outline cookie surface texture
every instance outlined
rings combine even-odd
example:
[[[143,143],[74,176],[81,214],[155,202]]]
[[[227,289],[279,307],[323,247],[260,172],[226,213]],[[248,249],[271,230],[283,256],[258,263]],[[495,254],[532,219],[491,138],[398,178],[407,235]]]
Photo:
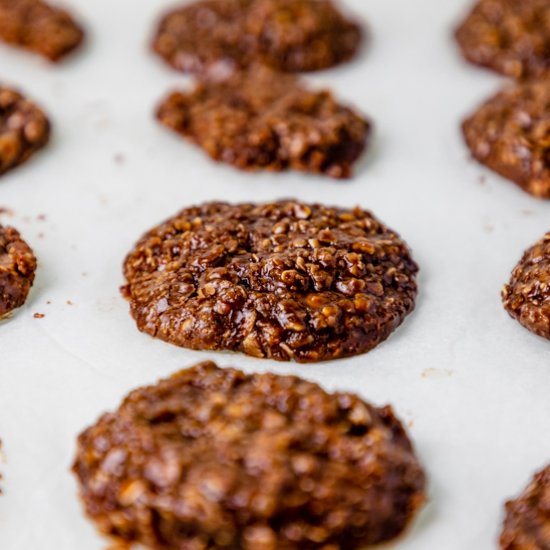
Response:
[[[126,258],[124,271],[127,282],[123,292],[130,302],[131,312],[140,330],[174,344],[195,349],[240,351],[256,357],[312,362],[359,354],[368,351],[387,338],[413,309],[417,290],[415,278],[418,269],[406,245],[396,233],[386,227],[368,212],[360,209],[339,209],[289,200],[268,204],[245,204],[209,203],[187,209],[147,233]]]
[[[502,295],[505,308],[512,317],[517,320],[527,329],[544,338],[550,339],[550,231],[538,242],[524,253],[523,257],[514,270],[510,281],[504,288]]]
[[[500,549],[505,550],[547,550],[550,546],[550,511],[548,503],[550,502],[550,466],[536,474],[527,488],[517,499],[507,502],[506,507],[506,515],[503,529],[500,539]]]
[[[80,45],[84,37],[84,32],[69,13],[40,0],[0,0],[0,41],[34,52],[56,63]]]
[[[402,533],[424,501],[425,478],[406,433],[390,407],[375,408],[352,394],[328,394],[317,385],[295,377],[266,374],[247,375],[235,369],[220,369],[212,363],[202,363],[149,387],[134,390],[115,413],[105,415],[79,437],[77,454],[73,469],[80,483],[81,495],[88,514],[102,532],[123,541],[161,550],[174,548],[266,550],[352,550],[391,539]]]
[[[515,183],[525,191],[538,198],[550,199],[550,157],[548,153],[550,124],[550,79],[543,79],[529,83],[515,85],[505,89],[487,101],[470,117],[463,124],[463,133],[467,144],[474,158],[494,171]]]
[[[13,228],[0,225],[0,319],[24,304],[34,280],[37,262],[33,252],[17,231]]]
[[[256,67],[221,82],[208,81],[201,83],[191,92],[174,92],[163,101],[157,112],[157,117],[162,124],[199,146],[214,160],[231,164],[239,169],[281,171],[289,169],[323,174],[337,178],[347,178],[351,176],[353,165],[365,149],[370,129],[370,122],[351,109],[338,103],[329,91],[312,91],[303,87],[295,77],[281,74],[262,67]]]
[[[14,90],[0,85],[0,175],[23,163],[37,151],[45,146],[49,140],[50,126],[48,119],[41,109]]]
[[[186,5],[165,15],[160,22],[153,41],[153,49],[169,64],[177,70],[194,73],[214,73],[231,71],[245,68],[254,63],[263,63],[277,70],[290,72],[321,70],[348,60],[356,54],[362,39],[362,32],[359,25],[343,16],[330,0],[204,0]]]
[[[472,63],[488,68],[505,75],[518,79],[537,77],[547,73],[550,66],[550,5],[547,0],[480,0],[456,31],[456,36],[464,57]]]

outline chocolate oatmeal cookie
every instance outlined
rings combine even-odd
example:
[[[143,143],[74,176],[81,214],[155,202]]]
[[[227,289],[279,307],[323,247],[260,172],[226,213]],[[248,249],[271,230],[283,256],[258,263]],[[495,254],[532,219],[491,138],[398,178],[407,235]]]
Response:
[[[504,306],[510,315],[521,323],[525,328],[544,338],[550,339],[550,231],[538,242],[525,252],[521,260],[514,270],[510,282],[504,287],[502,295]]]
[[[242,170],[264,169],[274,171],[290,169],[324,174],[337,178],[351,177],[352,166],[364,150],[370,130],[370,123],[351,109],[337,103],[329,91],[311,91],[305,88],[292,76],[285,76],[260,66],[220,82],[208,81],[200,83],[192,92],[174,92],[163,101],[158,110],[157,117],[161,123],[203,148],[214,160],[229,163]]]
[[[153,49],[172,66],[178,70],[195,73],[227,71],[246,67],[255,62],[263,63],[281,71],[311,71],[323,69],[348,60],[357,52],[361,41],[362,33],[359,25],[345,18],[330,0],[200,0],[172,11],[162,18],[153,41]]]
[[[14,228],[0,226],[0,319],[15,309],[23,305],[33,283],[37,264],[36,259],[31,249]]]
[[[180,346],[196,349],[240,351],[256,357],[312,362],[360,354],[368,351],[387,338],[413,309],[417,292],[415,277],[418,269],[403,241],[369,213],[358,208],[348,210],[288,200],[267,205],[210,203],[185,209],[144,236],[125,260],[124,271],[127,283],[122,292],[130,302],[132,315],[141,331]]]
[[[294,377],[269,374],[247,375],[235,369],[221,369],[209,361],[178,373],[156,385],[133,391],[116,412],[102,416],[96,424],[80,435],[74,467],[86,511],[102,532],[129,544],[139,543],[153,549],[332,550],[353,550],[392,539],[402,533],[425,500],[425,476],[404,429],[390,407],[375,408],[351,393],[329,394],[315,384]]]
[[[52,6],[41,0],[0,0],[0,41],[23,48],[41,55],[54,62],[58,61],[80,45],[84,36],[83,30],[66,11]]]
[[[485,103],[469,118],[463,124],[463,133],[467,144],[476,159],[504,177],[514,182],[527,192],[539,198],[550,199],[550,79],[542,79],[528,83],[515,85],[502,91]]]
[[[0,175],[24,162],[38,150],[45,146],[49,139],[50,127],[49,121],[42,111],[18,92],[0,85]]]
[[[472,11],[456,31],[456,37],[466,59],[471,62],[517,79],[532,77],[538,77],[547,72],[550,65],[550,3],[546,0],[478,0]]]
[[[548,550],[550,546],[550,465],[536,475],[522,495],[516,499],[506,503],[506,516],[500,540],[500,549],[505,550]]]

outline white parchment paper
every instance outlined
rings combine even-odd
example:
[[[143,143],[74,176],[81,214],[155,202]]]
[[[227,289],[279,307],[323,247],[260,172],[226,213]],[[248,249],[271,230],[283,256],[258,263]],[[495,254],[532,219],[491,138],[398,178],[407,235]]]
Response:
[[[154,0],[73,0],[68,3],[87,25],[88,39],[84,50],[56,68],[29,54],[0,46],[0,81],[18,86],[44,106],[54,122],[53,141],[46,151],[0,180],[0,206],[12,209],[13,215],[1,215],[0,222],[15,225],[35,250],[41,264],[27,305],[0,327],[0,429],[6,460],[1,466],[4,494],[0,499],[0,550],[100,550],[106,545],[83,516],[70,470],[76,435],[106,410],[115,408],[128,391],[206,358],[250,371],[298,373],[332,390],[354,390],[376,404],[392,403],[408,426],[430,477],[430,502],[409,534],[391,547],[407,550],[481,550],[495,548],[505,499],[519,492],[533,472],[550,460],[550,343],[530,334],[509,318],[501,306],[499,292],[523,250],[550,229],[550,204],[535,200],[469,160],[459,132],[460,119],[501,85],[505,80],[461,62],[450,32],[469,4],[463,0],[347,0],[348,7],[366,20],[371,30],[370,44],[356,62],[307,77],[313,85],[330,85],[343,101],[353,104],[375,119],[376,133],[370,155],[359,165],[355,179],[345,182],[297,174],[244,174],[209,161],[204,154],[158,125],[152,115],[155,105],[170,88],[191,82],[166,67],[147,50],[154,20],[168,5]],[[366,356],[308,366],[257,360],[238,355],[193,352],[179,349],[138,333],[119,292],[122,260],[140,234],[186,205],[216,199],[264,201],[289,196],[346,206],[360,205],[370,209],[408,241],[422,270],[417,310],[388,341]]]

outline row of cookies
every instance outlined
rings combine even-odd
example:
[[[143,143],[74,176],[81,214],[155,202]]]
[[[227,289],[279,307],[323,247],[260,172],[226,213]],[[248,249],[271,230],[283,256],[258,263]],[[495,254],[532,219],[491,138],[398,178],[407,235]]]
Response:
[[[478,0],[469,14],[457,29],[455,35],[464,56],[470,62],[515,79],[516,83],[508,86],[480,106],[477,111],[463,122],[462,128],[465,141],[475,159],[537,198],[550,199],[550,84],[548,40],[550,36],[550,3],[546,0]],[[550,339],[550,231],[526,252],[513,272],[511,280],[503,289],[502,297],[506,310],[525,327],[540,336]],[[506,519],[500,542],[503,550],[543,550],[550,546],[548,511],[548,500],[550,496],[550,465],[535,475],[523,494],[516,501],[508,502]]]

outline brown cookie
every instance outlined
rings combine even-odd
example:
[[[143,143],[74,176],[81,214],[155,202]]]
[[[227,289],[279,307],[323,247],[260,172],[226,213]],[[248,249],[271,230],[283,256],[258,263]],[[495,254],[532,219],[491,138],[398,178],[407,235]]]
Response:
[[[550,546],[550,465],[536,475],[521,496],[514,500],[506,503],[506,516],[500,540],[500,549],[505,550],[548,550]]]
[[[502,295],[504,306],[510,315],[521,323],[525,328],[544,338],[550,339],[550,231],[538,242],[525,252],[521,260],[514,270],[510,282],[504,287]]]
[[[351,177],[352,166],[364,150],[370,130],[370,123],[350,108],[340,105],[328,91],[311,91],[305,88],[292,76],[285,76],[262,67],[257,67],[246,72],[236,74],[223,82],[205,81],[190,92],[174,92],[163,101],[156,114],[161,123],[203,148],[214,160],[229,163],[242,170],[264,169],[274,171],[290,169],[324,174],[337,178]]]
[[[159,25],[153,43],[153,49],[172,66],[178,70],[196,73],[225,71],[246,67],[255,62],[265,63],[278,70],[291,72],[320,70],[348,60],[357,52],[361,41],[362,33],[359,25],[345,18],[330,0],[203,0],[182,6],[164,16]]]
[[[538,198],[550,198],[550,103],[550,78],[523,84],[517,84],[502,91],[482,105],[474,114],[463,123],[463,133],[467,144],[476,159],[504,177],[514,182],[527,192]]]
[[[140,330],[177,345],[197,349],[240,351],[256,357],[312,362],[360,354],[368,351],[387,338],[413,309],[417,292],[415,277],[418,270],[404,242],[369,213],[358,208],[348,210],[288,200],[267,205],[210,203],[186,209],[146,234],[127,257],[123,268],[128,283],[122,291],[131,304],[131,312]]]
[[[15,309],[23,305],[33,283],[37,264],[36,259],[31,249],[14,228],[0,226],[0,319]]]
[[[20,47],[41,55],[55,62],[71,52],[81,44],[84,36],[83,30],[66,11],[52,6],[41,0],[0,0],[0,40],[9,44]]]
[[[425,476],[404,429],[390,407],[375,408],[351,393],[328,394],[317,385],[295,377],[267,374],[247,375],[235,369],[221,369],[209,361],[178,373],[156,385],[132,391],[116,412],[102,416],[97,423],[80,435],[73,470],[77,476],[86,510],[101,532],[130,544],[137,543],[153,549],[334,550],[353,550],[392,539],[402,533],[425,500]]]
[[[466,59],[471,62],[517,79],[531,77],[537,77],[547,72],[550,65],[550,3],[546,0],[478,0],[472,11],[456,31],[456,37]]]
[[[0,85],[0,175],[24,162],[38,150],[45,146],[49,140],[50,126],[48,119],[42,111],[18,92]]]

